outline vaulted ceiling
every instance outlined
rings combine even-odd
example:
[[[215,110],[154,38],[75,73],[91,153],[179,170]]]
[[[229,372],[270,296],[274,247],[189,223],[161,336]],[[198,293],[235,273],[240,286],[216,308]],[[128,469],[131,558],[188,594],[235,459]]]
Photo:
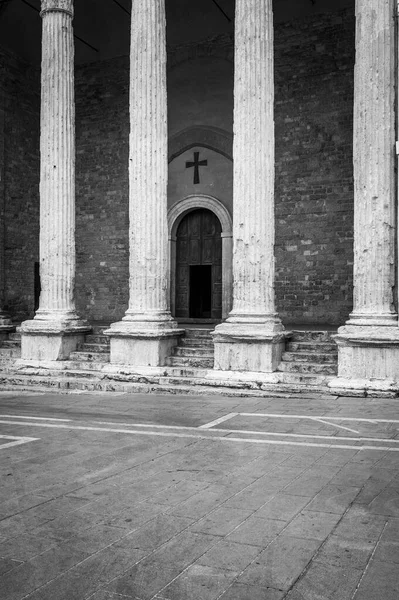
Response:
[[[130,9],[132,0],[75,0],[75,17],[74,22],[76,62],[83,63],[129,54]],[[204,39],[217,34],[232,32],[233,28],[235,0],[166,0],[168,44],[173,45]],[[41,33],[40,0],[0,0],[0,44],[18,55],[30,63],[39,64],[41,51],[40,46]],[[321,12],[338,10],[354,5],[354,0],[274,0],[274,17],[276,22],[286,21]]]

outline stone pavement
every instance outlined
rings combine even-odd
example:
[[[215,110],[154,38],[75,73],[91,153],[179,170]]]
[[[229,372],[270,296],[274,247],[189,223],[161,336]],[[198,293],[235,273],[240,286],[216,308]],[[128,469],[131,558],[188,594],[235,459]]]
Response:
[[[0,599],[5,600],[122,600],[282,600],[397,600],[399,596],[399,413],[397,400],[382,399],[336,398],[331,396],[255,398],[197,397],[91,393],[65,395],[0,392]]]

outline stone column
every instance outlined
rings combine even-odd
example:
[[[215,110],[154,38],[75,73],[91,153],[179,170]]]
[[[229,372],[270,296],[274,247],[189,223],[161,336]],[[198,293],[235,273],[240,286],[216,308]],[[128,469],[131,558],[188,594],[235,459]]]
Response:
[[[399,385],[399,333],[394,298],[396,271],[396,237],[395,114],[395,0],[356,0],[356,50],[354,104],[354,307],[346,326],[339,329],[336,339],[339,349],[339,377],[330,384],[336,388],[366,390],[391,388],[395,379]]]
[[[73,17],[73,0],[41,0],[41,15],[43,20],[42,39],[41,103],[40,172],[40,264],[41,286],[40,306],[33,320],[24,322],[21,327],[22,339],[22,358],[37,360],[62,360],[67,358],[89,328],[76,314],[74,299],[75,260],[75,116],[74,93],[74,45],[72,21]]]
[[[215,348],[215,369],[223,370],[269,372],[275,370],[280,361],[284,340],[283,327],[275,309],[274,286],[275,267],[274,250],[275,229],[274,212],[274,64],[272,0],[236,0],[235,35],[234,139],[233,147],[234,163],[233,217],[233,309],[226,322],[217,327],[214,334]]]
[[[162,366],[181,333],[171,316],[169,306],[168,261],[167,196],[167,176],[168,172],[167,149],[166,27],[165,8],[164,0],[133,0],[131,21],[130,88],[130,150],[129,167],[130,261],[129,306],[122,321],[111,325],[107,332],[111,337],[111,363],[145,367]]]
[[[4,134],[5,114],[2,106],[0,106],[0,342],[7,337],[9,332],[15,329],[8,314],[3,310],[5,298],[5,259],[4,255],[5,233],[5,155],[4,142],[5,138]],[[4,100],[1,97],[0,101]]]

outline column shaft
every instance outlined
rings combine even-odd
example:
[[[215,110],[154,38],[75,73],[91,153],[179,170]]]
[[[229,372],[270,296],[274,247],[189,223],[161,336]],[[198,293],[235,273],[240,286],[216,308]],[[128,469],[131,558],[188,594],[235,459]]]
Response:
[[[395,30],[394,26],[395,0],[356,0],[356,50],[354,106],[354,308],[348,323],[370,325],[396,325],[397,316],[394,305],[393,295],[395,283],[395,200],[396,196],[395,183]]]
[[[168,303],[167,258],[168,247],[167,216],[167,108],[166,75],[166,28],[164,0],[133,0],[132,7],[130,84],[130,149],[129,172],[130,252],[130,289],[129,306],[125,319],[143,321],[147,328],[152,321],[159,324],[171,320]]]
[[[275,233],[274,218],[274,99],[273,20],[271,0],[238,0],[236,10],[234,113],[234,206],[233,238],[234,242],[233,267],[234,288],[232,317],[275,318],[274,284],[274,237]]]
[[[74,95],[74,45],[72,24],[73,12],[72,0],[42,0],[43,29],[42,44],[41,132],[40,144],[41,158],[40,185],[40,260],[41,290],[40,305],[35,318],[49,320],[76,319],[74,301],[75,253],[75,118]]]

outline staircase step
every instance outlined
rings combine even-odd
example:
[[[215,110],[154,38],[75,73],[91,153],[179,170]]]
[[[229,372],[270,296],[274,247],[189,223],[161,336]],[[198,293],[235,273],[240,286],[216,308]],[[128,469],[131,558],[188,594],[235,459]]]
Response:
[[[87,342],[78,345],[78,351],[85,352],[93,353],[102,352],[108,352],[108,354],[110,350],[110,346],[106,344],[90,343],[85,343]]]
[[[174,356],[179,356],[190,357],[188,356],[200,357],[213,358],[214,354],[214,346],[200,346],[196,347],[182,346],[175,346],[173,350]]]
[[[110,344],[110,340],[109,336],[106,336],[98,334],[89,334],[85,336],[85,343],[96,344],[104,344],[108,345]]]
[[[284,352],[282,356],[282,360],[286,362],[309,362],[314,363],[333,364],[337,364],[337,353],[316,353],[314,352],[309,354],[300,352]]]
[[[297,342],[333,342],[332,336],[336,334],[336,331],[308,330],[304,331],[300,330],[293,330],[292,333],[291,340]]]
[[[109,356],[110,356],[108,352],[85,352],[75,351],[70,354],[70,360],[81,362],[87,361],[88,362],[102,362],[104,363],[109,362]]]
[[[337,374],[337,364],[328,364],[309,362],[281,362],[278,368],[278,372],[285,372],[307,374],[314,374],[333,375]]]
[[[327,352],[337,353],[337,346],[335,342],[303,342],[289,341],[286,345],[287,351],[292,352],[317,353],[329,353]]]
[[[212,356],[208,357],[189,357],[173,356],[168,358],[168,365],[170,366],[196,368],[208,369],[212,369],[214,365],[214,359]]]
[[[21,346],[21,341],[19,340],[11,340],[9,339],[2,342],[0,348],[20,348]]]
[[[179,345],[183,346],[194,347],[213,347],[213,340],[205,338],[188,338],[184,337],[179,340]]]
[[[6,358],[20,358],[21,356],[21,348],[19,347],[2,347],[4,346],[0,347],[0,361],[3,357]]]
[[[94,371],[99,372],[105,365],[109,364],[110,360],[108,355],[103,356],[101,360],[83,360],[76,359],[73,355],[77,353],[71,353],[69,360],[65,362],[65,367],[70,370],[79,372],[86,371]]]
[[[211,341],[212,337],[210,333],[214,329],[199,329],[187,328],[189,329],[185,329],[185,338],[195,339],[198,338],[203,338],[207,339]]]
[[[13,332],[8,335],[8,340],[15,341],[21,341],[21,333],[19,332]]]
[[[193,367],[180,367],[168,366],[166,370],[168,377],[184,377],[197,378],[201,378],[205,377],[209,369],[204,369]]]

